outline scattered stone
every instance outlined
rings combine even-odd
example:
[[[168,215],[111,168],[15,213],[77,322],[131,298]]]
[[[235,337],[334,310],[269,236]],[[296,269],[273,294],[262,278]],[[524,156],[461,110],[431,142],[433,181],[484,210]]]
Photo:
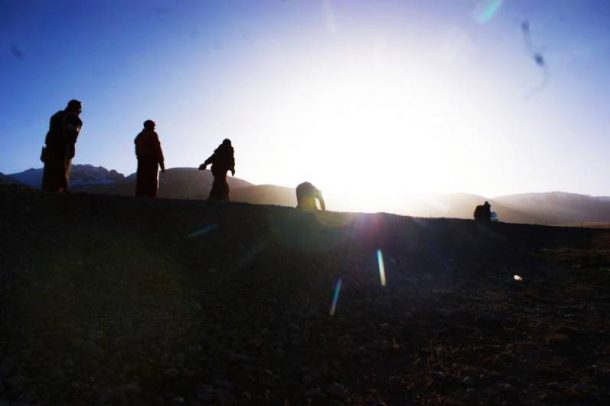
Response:
[[[475,326],[482,328],[489,328],[491,329],[502,328],[504,324],[503,320],[496,316],[491,314],[480,314],[475,319]]]
[[[186,359],[185,355],[182,353],[178,353],[174,355],[172,359],[172,364],[175,366],[179,367],[183,367]]]
[[[243,392],[240,396],[238,403],[238,404],[243,405],[247,405],[251,403],[253,398],[252,399],[252,395],[248,392]]]
[[[325,398],[327,397],[323,390],[319,387],[318,387],[307,390],[304,395],[309,398],[318,399]]]
[[[36,392],[32,389],[31,388],[23,391],[19,396],[19,402],[26,404],[35,404],[38,398]]]
[[[9,387],[12,392],[20,392],[23,388],[26,381],[26,379],[23,375],[17,374],[10,378],[7,382],[8,387]]]
[[[227,361],[232,364],[249,364],[254,362],[254,358],[244,354],[236,353],[229,353],[227,356]]]
[[[172,380],[177,378],[179,374],[179,372],[177,369],[173,368],[169,368],[164,371],[164,376],[168,379]]]
[[[503,389],[503,390],[508,391],[512,390],[513,387],[514,386],[508,383],[499,383],[498,386]]]
[[[96,401],[96,405],[101,406],[101,405],[105,405],[109,403],[113,400],[115,396],[115,392],[113,389],[109,388],[103,391],[98,397]]]
[[[123,393],[129,395],[140,394],[141,390],[140,386],[137,383],[131,382],[130,383],[123,385],[122,388]]]
[[[341,400],[344,400],[346,396],[346,389],[344,385],[335,382],[335,383],[330,384],[326,389],[326,393],[330,396]]]
[[[202,347],[200,344],[196,344],[189,347],[188,346],[187,352],[191,355],[195,356],[200,354],[202,351]]]
[[[8,358],[3,358],[1,362],[0,363],[0,377],[5,378],[10,377],[16,369],[16,363],[12,360]]]
[[[213,400],[215,395],[215,390],[213,386],[211,385],[204,384],[199,387],[196,392],[197,399],[198,399],[204,402],[209,402]]]
[[[230,390],[233,388],[233,384],[231,381],[225,380],[214,380],[213,383],[214,387],[223,389]]]
[[[218,405],[221,406],[230,406],[235,404],[236,400],[235,396],[232,393],[225,389],[217,389],[215,393],[215,399]]]

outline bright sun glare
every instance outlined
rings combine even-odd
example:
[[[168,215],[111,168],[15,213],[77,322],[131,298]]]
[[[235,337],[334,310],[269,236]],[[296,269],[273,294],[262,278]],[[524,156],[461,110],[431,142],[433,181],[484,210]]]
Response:
[[[449,189],[453,186],[452,166],[459,164],[461,172],[468,171],[468,162],[456,162],[457,157],[462,156],[476,144],[475,134],[480,133],[473,126],[474,110],[459,88],[447,80],[439,79],[440,75],[406,63],[396,67],[378,63],[362,69],[343,64],[339,67],[305,71],[299,80],[289,84],[280,103],[275,102],[267,118],[273,125],[273,132],[280,134],[291,132],[299,141],[296,146],[283,145],[282,148],[296,148],[301,161],[289,163],[306,168],[303,176],[317,184],[323,191],[335,210],[375,211],[404,209],[404,202],[410,195]]]

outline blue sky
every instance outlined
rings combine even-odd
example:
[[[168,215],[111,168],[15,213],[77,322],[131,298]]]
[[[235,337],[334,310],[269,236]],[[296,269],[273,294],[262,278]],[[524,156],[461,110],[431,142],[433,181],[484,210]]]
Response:
[[[380,208],[378,200],[399,199],[393,191],[398,187],[406,193],[468,192],[491,196],[511,193],[556,190],[610,196],[609,130],[610,102],[610,2],[586,0],[513,1],[445,0],[417,1],[299,0],[271,1],[187,0],[107,1],[83,0],[0,0],[0,172],[11,173],[42,166],[38,158],[50,116],[72,98],[83,100],[83,127],[74,163],[88,163],[129,173],[136,171],[133,140],[147,118],[155,119],[169,167],[198,166],[226,136],[232,139],[236,149],[237,176],[255,183],[292,185],[307,179],[345,203],[359,199],[362,208]],[[529,20],[531,43],[545,58],[546,68],[537,65],[526,45],[521,23]],[[494,11],[482,17],[483,9]]]

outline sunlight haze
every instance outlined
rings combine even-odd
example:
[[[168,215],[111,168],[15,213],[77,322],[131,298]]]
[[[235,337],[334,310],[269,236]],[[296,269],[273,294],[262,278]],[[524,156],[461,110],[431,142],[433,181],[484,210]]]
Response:
[[[83,130],[78,142],[75,162],[104,166],[128,175],[136,170],[133,142],[145,119],[155,119],[168,167],[197,167],[225,137],[235,145],[236,176],[253,183],[293,186],[308,179],[322,190],[332,210],[401,211],[411,195],[462,192],[491,197],[511,193],[558,190],[595,195],[610,195],[608,147],[609,86],[610,8],[594,1],[296,1],[176,1],[92,2],[0,1],[0,20],[4,51],[0,56],[0,106],[1,172],[10,173],[41,166],[38,157],[50,116],[72,98],[83,100]],[[51,22],[67,11],[78,17],[57,28]],[[544,66],[536,62],[527,40],[544,56]],[[524,38],[523,21],[530,23],[529,39]]]

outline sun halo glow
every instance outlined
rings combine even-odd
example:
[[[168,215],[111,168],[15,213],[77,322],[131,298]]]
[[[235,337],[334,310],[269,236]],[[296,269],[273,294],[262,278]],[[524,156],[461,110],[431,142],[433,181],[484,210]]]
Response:
[[[467,150],[471,136],[465,136],[471,126],[472,114],[462,100],[456,102],[456,91],[422,72],[413,72],[378,68],[371,70],[343,69],[311,75],[299,84],[292,84],[279,108],[273,109],[271,120],[276,131],[293,133],[297,141],[293,152],[296,157],[291,164],[307,168],[307,179],[320,186],[331,206],[341,210],[366,211],[395,211],[407,195],[431,192],[451,185],[451,165],[455,163],[455,157]]]

